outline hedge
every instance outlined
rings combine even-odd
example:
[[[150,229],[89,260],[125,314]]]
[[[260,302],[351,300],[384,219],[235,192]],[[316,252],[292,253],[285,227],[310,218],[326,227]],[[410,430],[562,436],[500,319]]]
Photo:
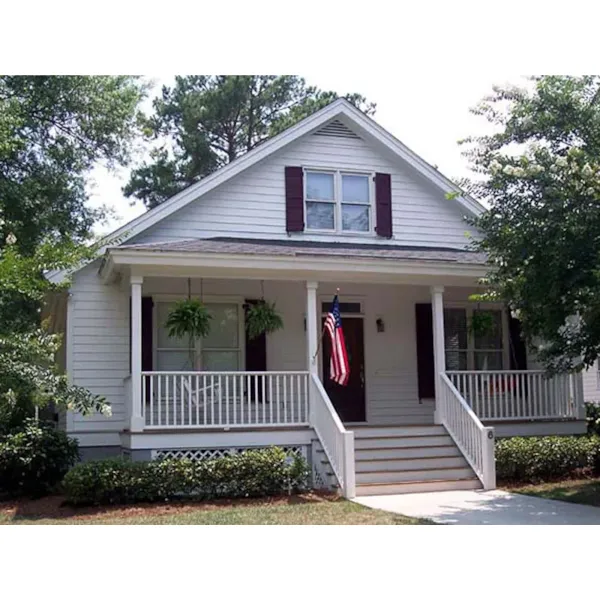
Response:
[[[201,499],[255,497],[286,494],[307,489],[309,470],[305,459],[295,456],[288,456],[280,447],[247,451],[220,458],[199,460],[181,459],[168,459],[146,462],[134,462],[124,459],[115,459],[85,462],[77,465],[67,473],[63,481],[63,490],[69,503],[76,504],[124,504],[168,500],[176,498],[190,498]]]
[[[19,429],[0,437],[0,494],[14,496],[23,495],[40,496],[52,491],[63,478],[71,466],[75,464],[79,457],[78,445],[76,441],[68,437],[64,432],[57,430],[53,424],[26,420]]]
[[[600,436],[546,436],[542,437],[516,437],[497,440],[495,450],[497,479],[503,481],[535,483],[543,481],[572,477],[580,475],[600,475]]]

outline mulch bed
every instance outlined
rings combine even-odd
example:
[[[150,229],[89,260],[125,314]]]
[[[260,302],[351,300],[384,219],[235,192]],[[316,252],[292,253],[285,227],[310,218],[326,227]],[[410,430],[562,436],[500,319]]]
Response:
[[[57,519],[82,520],[98,518],[99,516],[114,519],[144,516],[167,515],[203,510],[213,510],[251,506],[268,506],[313,503],[330,502],[339,500],[339,495],[332,493],[309,492],[304,494],[263,498],[239,499],[221,499],[209,501],[172,501],[161,503],[143,503],[132,505],[124,505],[77,507],[66,504],[63,496],[49,496],[38,499],[20,499],[0,502],[0,514],[13,518],[42,519]]]

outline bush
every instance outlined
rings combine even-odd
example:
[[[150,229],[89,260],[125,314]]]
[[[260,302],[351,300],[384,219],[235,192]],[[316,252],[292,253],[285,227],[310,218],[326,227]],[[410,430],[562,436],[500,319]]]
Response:
[[[586,410],[587,430],[588,434],[593,435],[600,435],[600,404],[586,402],[585,405]]]
[[[182,497],[202,499],[252,497],[275,495],[307,489],[309,471],[305,459],[297,457],[288,457],[280,447],[248,451],[220,458],[194,461],[187,459],[169,459],[147,462],[133,462],[123,459],[92,461],[77,465],[64,477],[63,486],[68,501],[74,504],[121,504],[167,500]]]
[[[71,439],[63,432],[58,430],[50,423],[37,423],[33,420],[26,420],[20,429],[0,437],[0,491],[9,495],[29,495],[38,496],[52,491],[79,458],[78,445],[76,441]]]
[[[499,480],[536,483],[541,481],[552,480],[584,474],[600,474],[600,436],[545,436],[543,437],[517,437],[497,440],[495,449],[496,465],[496,475]]]

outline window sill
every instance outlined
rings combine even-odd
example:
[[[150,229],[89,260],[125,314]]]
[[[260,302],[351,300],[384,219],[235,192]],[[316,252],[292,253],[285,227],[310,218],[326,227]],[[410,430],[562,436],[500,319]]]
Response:
[[[316,230],[306,229],[298,234],[320,236],[325,237],[325,236],[348,237],[358,237],[378,239],[380,237],[373,231],[365,232],[361,232],[326,230]],[[387,240],[394,239],[393,237],[391,238],[384,238]]]

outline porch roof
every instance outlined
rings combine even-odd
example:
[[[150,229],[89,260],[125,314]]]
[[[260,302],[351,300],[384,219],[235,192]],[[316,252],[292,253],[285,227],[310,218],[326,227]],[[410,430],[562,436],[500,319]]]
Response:
[[[241,239],[220,237],[221,238],[195,239],[169,242],[123,245],[111,251],[138,251],[164,253],[207,253],[241,255],[256,255],[298,257],[331,257],[368,258],[444,262],[481,265],[486,264],[486,254],[458,249],[409,246],[401,246],[385,244],[366,244],[327,242],[318,242],[294,240],[282,240]]]

